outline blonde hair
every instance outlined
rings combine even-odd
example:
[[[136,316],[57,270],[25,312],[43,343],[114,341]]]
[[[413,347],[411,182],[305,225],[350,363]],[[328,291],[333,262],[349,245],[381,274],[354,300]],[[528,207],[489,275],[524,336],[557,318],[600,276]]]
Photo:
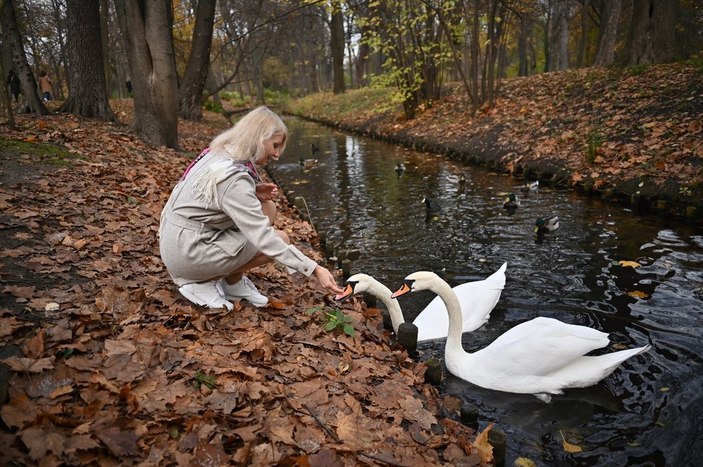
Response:
[[[214,152],[225,152],[235,161],[249,161],[254,163],[263,156],[265,149],[264,143],[273,136],[279,134],[283,136],[282,144],[279,148],[279,155],[284,152],[288,136],[288,129],[280,117],[266,106],[260,106],[250,112],[241,119],[231,128],[225,131],[213,139],[210,145],[210,150]]]

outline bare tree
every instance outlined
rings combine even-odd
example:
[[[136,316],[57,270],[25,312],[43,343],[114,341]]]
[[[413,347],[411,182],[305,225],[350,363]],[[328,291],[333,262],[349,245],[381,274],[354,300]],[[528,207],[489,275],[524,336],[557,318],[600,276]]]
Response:
[[[199,0],[197,4],[191,51],[179,90],[179,111],[180,117],[189,120],[200,121],[202,117],[202,110],[203,92],[207,79],[211,48],[216,5],[216,0]]]
[[[148,142],[156,146],[163,146],[178,149],[178,95],[177,76],[173,49],[171,5],[170,0],[115,0],[116,10],[127,39],[128,47],[128,60],[130,65],[132,86],[134,94],[134,129]]]
[[[68,99],[60,106],[59,111],[71,113],[85,117],[96,117],[105,121],[115,121],[116,118],[108,102],[104,69],[100,11],[100,4],[92,0],[67,0],[67,23],[68,28],[67,47],[69,59],[68,64]]]
[[[20,79],[27,106],[30,112],[42,115],[45,115],[49,113],[39,96],[35,79],[26,57],[22,37],[17,24],[14,0],[7,0],[3,11],[1,20],[3,33],[3,44],[9,44],[12,51],[12,63]]]

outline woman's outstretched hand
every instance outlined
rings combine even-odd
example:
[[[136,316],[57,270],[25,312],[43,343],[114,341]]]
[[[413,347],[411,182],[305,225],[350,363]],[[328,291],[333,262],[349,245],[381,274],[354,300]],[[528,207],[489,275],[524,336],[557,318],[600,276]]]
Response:
[[[278,193],[278,186],[274,183],[257,183],[256,186],[256,194],[257,198],[261,201],[273,200],[277,197]]]
[[[318,265],[314,271],[314,275],[321,285],[331,292],[337,294],[342,292],[343,290],[336,282],[335,278],[330,271],[322,266]]]

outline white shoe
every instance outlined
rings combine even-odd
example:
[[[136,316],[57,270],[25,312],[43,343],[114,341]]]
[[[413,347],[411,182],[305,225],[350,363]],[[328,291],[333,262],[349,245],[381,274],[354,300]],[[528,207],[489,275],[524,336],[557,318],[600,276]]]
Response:
[[[191,283],[180,287],[179,292],[190,301],[195,304],[212,308],[220,308],[224,307],[231,311],[234,307],[226,298],[219,281],[211,281],[202,283]]]
[[[220,280],[220,284],[227,299],[244,299],[248,301],[256,307],[265,307],[268,303],[268,298],[260,293],[251,281],[244,275],[241,280],[234,284],[229,284],[223,279]]]

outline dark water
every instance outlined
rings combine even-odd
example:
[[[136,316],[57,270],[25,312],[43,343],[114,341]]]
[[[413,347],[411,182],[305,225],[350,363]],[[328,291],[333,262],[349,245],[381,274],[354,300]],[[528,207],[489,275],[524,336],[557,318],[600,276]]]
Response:
[[[546,404],[533,397],[483,389],[448,375],[441,389],[479,407],[482,426],[493,420],[508,436],[507,466],[519,457],[526,457],[541,465],[694,465],[703,455],[703,342],[701,329],[703,306],[703,229],[661,218],[636,216],[621,206],[614,206],[570,192],[543,188],[527,198],[512,216],[501,207],[507,192],[516,191],[522,181],[477,168],[463,166],[439,156],[416,152],[295,119],[287,119],[292,137],[283,159],[269,169],[290,195],[305,197],[315,228],[327,232],[329,242],[362,251],[351,272],[366,272],[395,290],[406,275],[418,270],[434,270],[453,286],[464,281],[483,279],[507,261],[507,283],[487,325],[464,336],[464,348],[470,352],[485,346],[509,328],[539,315],[596,328],[611,334],[612,345],[622,349],[652,343],[652,351],[630,359],[597,386],[568,391]],[[419,292],[400,298],[406,320],[411,321],[434,296],[429,292]],[[560,216],[560,229],[537,244],[532,229],[536,218],[552,214]],[[443,340],[419,345],[419,359],[443,358]],[[319,147],[318,166],[304,172],[297,160],[311,157],[310,142]],[[441,202],[442,212],[428,218],[421,200],[425,195]],[[565,452],[561,435],[584,451],[572,454]],[[399,177],[394,170],[397,161],[403,161],[408,169]],[[620,260],[640,262],[638,269],[618,265]],[[462,172],[468,177],[463,187],[452,177]]]

